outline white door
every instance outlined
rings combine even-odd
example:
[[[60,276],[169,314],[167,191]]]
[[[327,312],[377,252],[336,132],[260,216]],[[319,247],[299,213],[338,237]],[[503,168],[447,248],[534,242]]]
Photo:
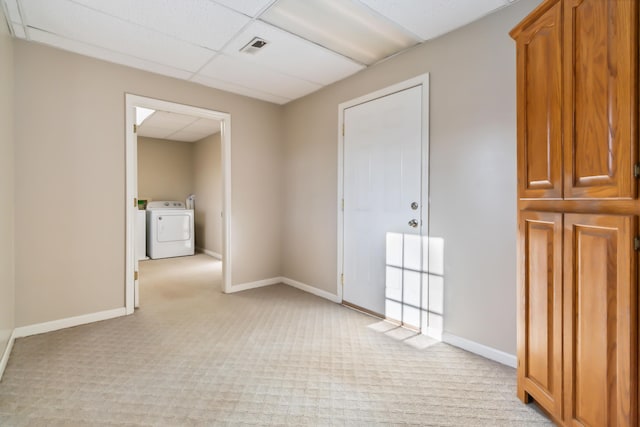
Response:
[[[402,314],[403,296],[402,281],[389,281],[390,285],[400,289],[384,289],[388,272],[386,252],[387,238],[412,236],[420,240],[422,211],[423,204],[421,199],[423,122],[422,86],[417,86],[344,109],[344,199],[343,272],[344,276],[343,302],[389,318],[404,320]]]

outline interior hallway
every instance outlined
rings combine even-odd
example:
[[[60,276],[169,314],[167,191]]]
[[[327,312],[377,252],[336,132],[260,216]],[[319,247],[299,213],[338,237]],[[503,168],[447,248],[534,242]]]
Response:
[[[375,319],[282,284],[225,296],[220,290],[221,262],[205,255],[141,262],[141,308],[133,315],[16,340],[11,357],[0,386],[0,426],[45,425],[215,425],[219,424],[288,425],[353,425],[398,424],[466,426],[552,425],[545,417],[516,399],[515,370],[441,343],[420,351],[367,326],[378,323]]]

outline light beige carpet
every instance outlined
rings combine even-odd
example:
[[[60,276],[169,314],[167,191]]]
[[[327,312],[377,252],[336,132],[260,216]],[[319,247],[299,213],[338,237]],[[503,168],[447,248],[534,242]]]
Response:
[[[282,284],[231,295],[220,293],[221,263],[202,255],[141,263],[141,307],[134,315],[17,340],[0,387],[0,426],[44,426],[147,425],[151,426],[216,425],[329,425],[522,426],[551,425],[544,416],[515,399],[515,370],[444,344],[436,344],[420,350],[370,327],[377,320]]]

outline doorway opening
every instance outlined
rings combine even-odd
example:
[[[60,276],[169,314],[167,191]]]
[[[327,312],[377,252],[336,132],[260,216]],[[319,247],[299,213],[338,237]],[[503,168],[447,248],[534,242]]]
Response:
[[[126,94],[126,260],[125,305],[127,314],[131,314],[139,303],[139,260],[144,258],[149,251],[140,248],[136,243],[141,243],[141,227],[146,227],[146,221],[139,219],[144,215],[148,221],[151,211],[140,213],[147,203],[154,204],[160,199],[168,199],[182,204],[170,219],[184,223],[184,241],[179,248],[172,247],[172,242],[154,249],[164,257],[164,251],[183,251],[190,247],[222,260],[222,292],[228,292],[231,284],[230,233],[231,202],[230,137],[231,116],[227,113],[130,94]],[[139,149],[152,149],[161,144],[165,156],[172,154],[166,150],[175,150],[176,159],[193,155],[193,164],[181,167],[198,166],[196,162],[218,162],[220,167],[218,182],[206,182],[214,179],[209,171],[194,172],[193,185],[185,199],[180,190],[167,185],[154,189],[148,180],[154,174],[153,167],[146,171],[142,190],[139,181],[140,176]],[[209,191],[216,183],[220,189],[217,203],[211,200]],[[199,204],[197,193],[193,198],[196,179],[200,184],[201,199]],[[168,135],[164,127],[174,127],[173,132]],[[210,232],[205,232],[207,222]],[[189,148],[183,144],[195,144]],[[161,177],[163,171],[155,171]],[[143,194],[138,191],[155,194]],[[161,151],[151,150],[157,154]]]

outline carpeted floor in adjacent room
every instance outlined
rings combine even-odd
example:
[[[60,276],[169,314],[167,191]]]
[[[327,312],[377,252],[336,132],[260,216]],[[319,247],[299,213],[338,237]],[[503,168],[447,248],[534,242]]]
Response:
[[[375,319],[282,284],[230,295],[220,293],[221,263],[204,255],[189,257],[141,262],[141,307],[134,315],[16,340],[0,389],[0,426],[81,426],[114,425],[148,426],[219,425],[342,425],[533,426],[552,425],[542,414],[516,400],[515,370],[442,343],[420,350],[371,327]]]

